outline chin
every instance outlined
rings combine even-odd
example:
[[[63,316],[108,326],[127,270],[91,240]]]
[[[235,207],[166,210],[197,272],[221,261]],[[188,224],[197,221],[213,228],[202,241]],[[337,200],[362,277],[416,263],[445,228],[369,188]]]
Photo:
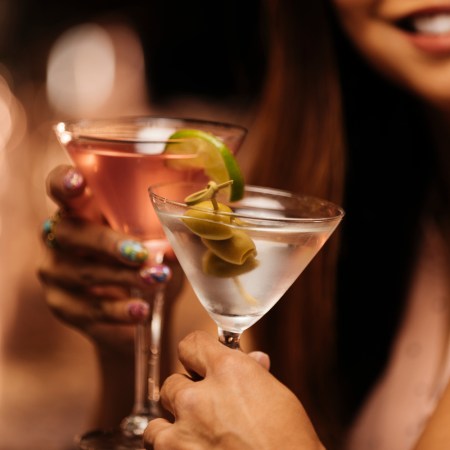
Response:
[[[428,99],[427,101],[433,108],[434,109],[441,112],[446,114],[446,115],[450,114],[450,94],[447,98],[443,99],[444,98]]]
[[[437,82],[435,85],[415,89],[411,90],[425,103],[436,109],[447,113],[450,112],[450,83],[447,79],[446,83],[439,85]],[[449,78],[450,81],[450,75]]]

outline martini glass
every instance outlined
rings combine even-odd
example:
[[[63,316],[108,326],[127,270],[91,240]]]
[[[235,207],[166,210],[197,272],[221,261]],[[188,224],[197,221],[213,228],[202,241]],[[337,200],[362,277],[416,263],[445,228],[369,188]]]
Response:
[[[273,307],[323,246],[343,218],[344,212],[340,207],[329,202],[316,198],[263,187],[246,186],[244,196],[240,201],[229,203],[219,191],[214,200],[220,207],[212,210],[207,201],[189,206],[185,200],[189,195],[202,190],[205,186],[195,182],[178,182],[149,187],[151,200],[170,243],[185,273],[201,303],[218,326],[219,341],[231,348],[239,349],[241,335]],[[231,210],[224,208],[222,204],[227,204]]]
[[[156,117],[129,117],[116,119],[62,122],[53,127],[58,139],[86,180],[106,220],[113,229],[124,232],[142,240],[149,250],[149,266],[161,264],[169,246],[155,213],[148,200],[147,187],[151,184],[171,181],[205,179],[205,175],[195,162],[197,157],[194,151],[202,143],[192,137],[171,139],[173,133],[180,130],[196,130],[211,133],[222,141],[234,153],[245,138],[246,130],[239,126],[209,121]],[[149,302],[151,312],[149,320],[136,326],[135,343],[135,394],[134,405],[129,416],[125,417],[118,430],[94,430],[79,438],[79,448],[96,450],[123,449],[143,449],[142,435],[150,419],[163,416],[159,401],[160,373],[160,347],[164,307],[164,288],[160,287],[156,293],[149,294],[142,290],[132,289],[131,295],[140,297]],[[163,151],[169,144],[172,150],[170,154]],[[175,146],[183,146],[183,151],[177,152]]]

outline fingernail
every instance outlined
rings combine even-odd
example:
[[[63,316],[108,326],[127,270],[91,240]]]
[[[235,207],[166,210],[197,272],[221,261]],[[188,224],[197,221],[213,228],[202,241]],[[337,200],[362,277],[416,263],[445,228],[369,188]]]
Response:
[[[260,364],[260,365],[268,370],[270,369],[270,358],[268,354],[260,351],[255,351],[250,354],[250,355],[254,360]]]
[[[54,221],[50,218],[45,220],[42,227],[42,232],[44,240],[47,246],[51,248],[55,248],[56,244],[56,242],[55,235],[53,231]]]
[[[141,277],[147,284],[164,283],[170,280],[172,273],[171,269],[166,265],[161,264],[150,267],[143,268],[139,273]]]
[[[52,230],[54,222],[51,218],[47,218],[43,223],[42,227],[43,233],[48,234],[48,233],[52,232]]]
[[[65,176],[63,182],[65,188],[69,191],[73,191],[79,189],[84,183],[84,179],[82,175],[76,170],[71,168]]]
[[[149,312],[149,306],[147,303],[141,302],[132,302],[127,306],[128,314],[132,319],[137,320],[143,319],[147,317]]]
[[[54,232],[54,228],[57,223],[60,219],[60,214],[59,212],[50,217],[45,220],[42,226],[42,233],[44,241],[48,247],[52,248],[56,248],[57,244],[56,237]]]
[[[118,248],[122,256],[132,262],[136,262],[141,263],[146,260],[148,256],[148,252],[146,248],[140,243],[136,241],[130,240],[125,240],[118,243]]]

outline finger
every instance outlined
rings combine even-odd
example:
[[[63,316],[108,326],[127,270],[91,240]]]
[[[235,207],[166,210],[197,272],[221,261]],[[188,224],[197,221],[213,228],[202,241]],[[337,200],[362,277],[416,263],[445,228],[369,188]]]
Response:
[[[85,189],[86,185],[84,178],[73,166],[67,165],[59,165],[51,170],[47,176],[46,183],[47,192],[54,201],[65,203],[76,197],[80,197]]]
[[[47,287],[46,288],[46,298],[49,308],[55,315],[65,322],[82,328],[91,323],[136,323],[145,320],[149,315],[149,305],[143,301],[138,299],[99,299],[92,296],[90,297],[85,294],[77,294],[72,291],[69,292],[56,286]]]
[[[213,369],[213,362],[222,356],[226,355],[233,350],[228,348],[217,340],[207,333],[202,331],[195,331],[187,336],[179,343],[178,347],[179,359],[188,372],[193,372],[204,378],[206,375],[207,369]]]
[[[84,178],[79,171],[69,165],[60,165],[55,168],[48,174],[46,182],[47,192],[50,197],[54,200],[61,209],[72,215],[94,221],[103,221],[101,214],[93,198],[90,190],[87,186]]]
[[[181,403],[183,404],[182,412],[189,409],[189,402],[191,402],[193,398],[191,388],[193,387],[194,381],[184,374],[177,373],[169,376],[164,382],[161,388],[161,402],[164,408],[172,414],[175,418],[179,417],[178,411]]]
[[[270,358],[266,353],[258,351],[253,351],[255,352],[250,352],[248,355],[264,368],[267,370],[270,370],[270,366],[271,362],[270,363]]]
[[[83,220],[66,217],[61,217],[59,221],[54,223],[52,230],[56,244],[55,248],[75,248],[79,252],[89,252],[100,256],[112,257],[116,260],[135,266],[142,264],[148,257],[148,251],[142,243],[127,236],[113,230],[108,226]]]
[[[153,446],[155,443],[157,436],[161,436],[161,433],[165,431],[170,429],[173,425],[165,419],[161,418],[157,418],[150,421],[147,427],[144,432],[144,444],[146,449],[153,450]],[[162,444],[162,438],[159,438],[159,444],[163,445]]]
[[[99,287],[106,286],[110,286],[121,287],[123,292],[128,292],[133,287],[150,292],[153,286],[159,286],[161,278],[155,277],[154,281],[146,274],[151,268],[145,269],[144,277],[141,272],[131,268],[114,264],[101,264],[97,262],[91,262],[87,259],[69,259],[56,257],[44,261],[38,271],[38,275],[41,281],[48,284],[54,284],[66,288],[71,288],[84,291],[93,286]]]

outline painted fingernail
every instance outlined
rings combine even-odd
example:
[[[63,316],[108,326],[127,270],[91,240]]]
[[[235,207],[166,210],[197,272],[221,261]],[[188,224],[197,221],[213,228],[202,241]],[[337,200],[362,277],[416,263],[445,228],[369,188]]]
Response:
[[[54,228],[60,217],[58,212],[54,216],[45,220],[42,226],[42,234],[44,241],[49,248],[56,248],[57,244],[56,237],[54,232]]]
[[[69,191],[74,191],[80,188],[84,183],[84,179],[82,175],[76,170],[74,169],[70,169],[65,176],[63,180],[64,187]]]
[[[125,240],[118,243],[118,248],[122,256],[132,262],[136,262],[140,263],[145,261],[148,256],[148,252],[146,248],[140,243],[136,241],[130,240]]]
[[[127,306],[128,314],[131,318],[135,320],[139,320],[143,319],[147,317],[150,309],[148,304],[143,302],[132,302]]]
[[[50,248],[54,248],[56,245],[56,240],[53,231],[54,222],[50,219],[46,219],[44,223],[43,222],[42,230],[43,238],[46,245]]]
[[[44,221],[44,222],[42,226],[43,232],[43,233],[47,234],[51,232],[52,232],[53,225],[54,223],[52,219],[48,218]]]
[[[164,283],[170,280],[172,273],[171,269],[166,265],[160,264],[151,267],[147,267],[143,269],[139,272],[141,277],[147,284]]]

